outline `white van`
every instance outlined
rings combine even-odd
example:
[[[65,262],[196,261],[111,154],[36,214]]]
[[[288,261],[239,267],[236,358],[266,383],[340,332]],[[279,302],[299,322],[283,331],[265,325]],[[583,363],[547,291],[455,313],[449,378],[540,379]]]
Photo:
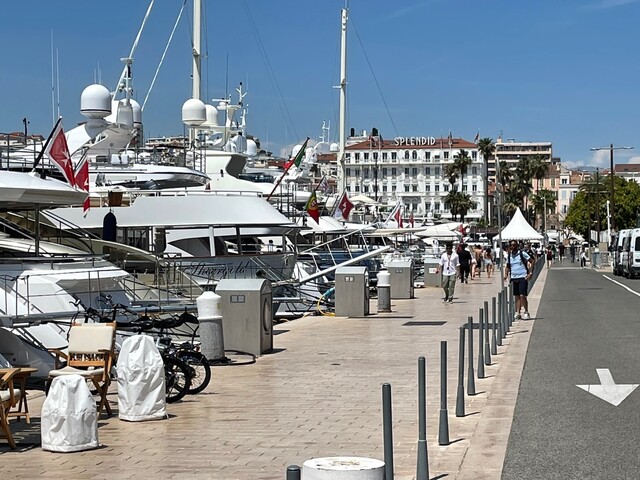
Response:
[[[634,278],[635,276],[640,274],[640,228],[637,228],[630,231],[628,235],[629,239],[627,243],[627,252],[626,265],[623,263],[623,271],[625,276],[629,278]]]
[[[621,230],[615,235],[613,244],[612,255],[613,273],[618,276],[623,274],[623,264],[622,259],[623,245],[623,241],[625,237],[629,237],[632,230],[628,229]],[[628,254],[625,254],[625,260],[628,256]]]

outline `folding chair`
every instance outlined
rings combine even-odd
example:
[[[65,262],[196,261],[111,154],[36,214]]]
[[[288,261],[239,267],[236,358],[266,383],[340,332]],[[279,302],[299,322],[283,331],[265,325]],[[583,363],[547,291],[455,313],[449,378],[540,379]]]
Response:
[[[2,379],[0,377],[0,426],[6,437],[9,445],[12,449],[16,449],[16,444],[13,438],[8,421],[8,411],[19,402],[21,395],[20,389],[14,388],[13,381],[13,376],[20,371],[16,368],[12,368],[10,369],[3,369]]]

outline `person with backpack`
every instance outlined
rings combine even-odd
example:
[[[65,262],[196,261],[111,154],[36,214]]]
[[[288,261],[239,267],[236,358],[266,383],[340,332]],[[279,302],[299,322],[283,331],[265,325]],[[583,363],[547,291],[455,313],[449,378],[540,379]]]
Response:
[[[520,249],[517,241],[511,241],[504,277],[505,281],[510,277],[516,307],[515,320],[523,319],[527,320],[531,318],[528,309],[528,302],[527,298],[528,292],[528,281],[531,277],[532,266],[531,263],[531,257],[525,252]],[[520,314],[522,308],[524,308],[524,314]]]

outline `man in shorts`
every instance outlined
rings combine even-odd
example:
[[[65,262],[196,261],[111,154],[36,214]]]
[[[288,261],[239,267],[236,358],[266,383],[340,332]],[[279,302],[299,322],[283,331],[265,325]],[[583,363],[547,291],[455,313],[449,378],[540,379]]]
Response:
[[[526,252],[522,251],[516,241],[511,241],[509,251],[505,272],[505,281],[510,276],[511,280],[516,309],[515,320],[523,319],[526,320],[530,319],[530,315],[528,311],[528,302],[527,298],[528,290],[528,281],[531,277],[531,273],[532,269],[531,258]],[[524,308],[524,312],[521,317],[520,313],[522,308]]]

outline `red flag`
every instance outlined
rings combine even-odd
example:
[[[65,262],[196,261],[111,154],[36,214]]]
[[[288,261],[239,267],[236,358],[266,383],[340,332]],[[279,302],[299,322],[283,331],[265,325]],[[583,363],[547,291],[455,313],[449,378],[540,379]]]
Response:
[[[59,120],[51,136],[51,140],[47,146],[44,153],[51,159],[61,172],[70,185],[75,186],[75,180],[74,173],[67,142],[62,126],[62,122]]]
[[[335,218],[342,217],[344,220],[348,220],[350,212],[354,206],[352,202],[350,201],[346,192],[344,192],[338,204],[335,214]]]
[[[319,224],[320,214],[316,196],[316,192],[314,191],[309,198],[305,206],[305,208],[309,215]]]
[[[402,210],[400,205],[399,204],[396,208],[396,211],[393,218],[395,219],[398,225],[398,228],[403,228],[403,221],[401,211]]]
[[[75,177],[76,187],[88,194],[83,204],[83,213],[85,213],[89,210],[90,206],[89,187],[89,168],[87,158],[85,155],[80,161],[76,168],[75,173]]]
[[[414,221],[413,211],[412,213],[411,211],[409,218],[409,222],[412,228],[415,226]]]

